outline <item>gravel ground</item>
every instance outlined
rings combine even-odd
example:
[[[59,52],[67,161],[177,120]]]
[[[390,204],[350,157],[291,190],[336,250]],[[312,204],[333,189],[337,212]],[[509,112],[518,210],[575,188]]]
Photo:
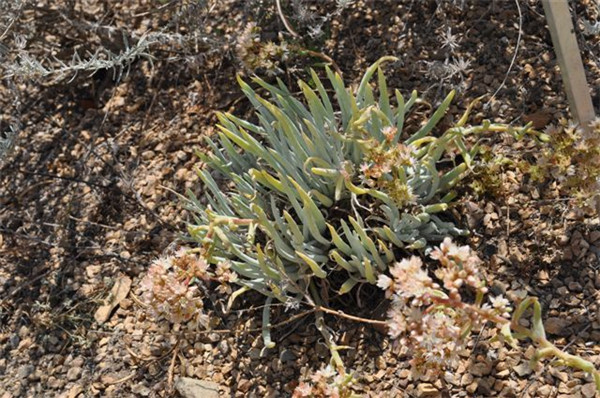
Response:
[[[248,21],[256,20],[266,41],[288,36],[270,1],[223,1],[197,15],[169,3],[125,2],[113,6],[95,0],[75,4],[74,13],[86,21],[138,33],[162,27],[190,35],[200,31],[204,38],[185,51],[161,46],[152,64],[144,58],[137,59],[117,83],[109,70],[57,82],[18,80],[0,86],[3,120],[17,115],[22,126],[15,149],[0,167],[0,397],[178,396],[172,384],[180,375],[215,382],[223,395],[239,397],[289,396],[298,382],[327,362],[328,351],[315,328],[304,318],[276,330],[273,336],[278,345],[264,353],[259,331],[262,300],[250,293],[213,333],[191,333],[148,318],[136,298],[139,282],[151,261],[173,245],[185,229],[186,214],[174,193],[190,189],[200,195],[194,151],[214,129],[216,111],[232,111],[245,116],[249,108],[234,80],[237,70],[249,75],[234,46]],[[450,114],[457,115],[477,96],[488,95],[473,118],[518,123],[532,120],[539,129],[569,114],[540,1],[507,1],[356,1],[339,11],[334,3],[304,2],[306,10],[284,6],[304,45],[333,58],[348,82],[355,82],[366,67],[383,55],[395,55],[400,60],[386,67],[390,86],[406,92],[416,89],[434,105],[452,88],[459,90]],[[467,241],[485,261],[492,288],[515,299],[529,293],[539,297],[544,307],[547,333],[558,346],[581,355],[600,366],[599,272],[600,232],[599,220],[576,211],[555,183],[534,184],[515,167],[504,166],[495,170],[499,181],[494,190],[481,193],[472,188],[485,175],[473,176],[454,212],[473,231]],[[365,396],[414,397],[595,397],[591,376],[560,367],[530,370],[532,346],[517,350],[485,343],[491,332],[485,329],[462,355],[457,369],[438,380],[411,380],[406,349],[392,346],[386,336],[369,326],[326,317],[342,344],[353,348],[343,352],[344,362],[357,374],[356,392]],[[14,29],[36,25],[28,35],[30,52],[53,47],[57,56],[84,44],[75,25],[61,20],[58,6],[39,4],[39,9],[25,9]],[[600,95],[600,35],[583,35],[583,20],[596,21],[599,16],[592,0],[571,2],[588,77],[596,106]],[[489,137],[489,147],[510,159],[535,158],[535,144],[504,137]],[[279,64],[288,83],[306,75],[306,66],[318,66],[320,59],[296,55]],[[377,311],[376,294],[371,301],[351,307],[357,316]],[[91,44],[113,45],[121,41],[98,29]],[[113,302],[104,317],[94,316],[99,306]],[[291,314],[274,311],[273,322],[285,320]],[[127,298],[111,301],[120,286]]]

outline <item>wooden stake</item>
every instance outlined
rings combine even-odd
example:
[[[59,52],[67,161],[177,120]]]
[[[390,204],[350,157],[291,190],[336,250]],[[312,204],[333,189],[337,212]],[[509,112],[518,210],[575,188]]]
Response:
[[[544,10],[564,84],[573,117],[577,120],[582,127],[587,127],[590,121],[595,118],[595,114],[593,105],[590,94],[590,90],[586,80],[584,69],[567,0],[542,0]]]

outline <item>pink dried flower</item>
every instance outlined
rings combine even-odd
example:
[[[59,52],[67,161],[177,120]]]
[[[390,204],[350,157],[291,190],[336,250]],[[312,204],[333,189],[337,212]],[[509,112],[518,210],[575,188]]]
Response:
[[[360,171],[361,173],[366,175],[368,172],[370,167],[368,163],[365,162],[360,165]]]
[[[312,383],[301,382],[294,391],[292,397],[296,398],[307,397],[320,398],[324,397],[333,398],[348,398],[352,397],[352,391],[349,389],[352,382],[352,377],[349,375],[341,375],[336,372],[330,364],[326,367],[316,372],[311,377]]]
[[[347,161],[343,161],[345,162],[342,162],[339,169],[340,175],[346,180],[351,180],[354,174],[354,168],[351,162]]]
[[[394,288],[393,280],[389,277],[387,275],[381,274],[378,277],[377,286],[383,290],[385,290],[385,292],[386,298],[390,298],[394,293],[395,289]]]
[[[168,257],[163,261],[169,261],[174,270],[182,280],[191,279],[195,277],[205,280],[209,279],[208,270],[208,264],[204,258],[198,255],[193,253],[188,249],[183,247],[178,250],[174,256]]]
[[[492,308],[496,314],[500,316],[505,318],[509,318],[511,310],[510,304],[508,300],[501,295],[495,296],[491,296],[489,300]]]
[[[166,319],[173,323],[179,324],[192,321],[205,325],[207,324],[207,316],[201,312],[204,308],[202,298],[196,286],[190,286],[190,282],[193,277],[206,277],[206,262],[196,256],[189,255],[187,251],[180,251],[174,256],[161,258],[155,261],[150,267],[148,273],[141,282],[142,298],[148,305],[148,310],[153,316]]]
[[[304,382],[300,382],[298,386],[295,389],[293,393],[292,398],[296,398],[311,397],[313,387],[309,384]]]
[[[435,248],[430,255],[430,257],[440,262],[442,266],[435,273],[438,278],[443,281],[444,287],[452,294],[458,295],[458,290],[465,284],[474,288],[485,290],[483,282],[479,274],[479,266],[481,262],[468,246],[459,247],[449,238],[445,238],[438,248]]]
[[[333,378],[336,374],[336,372],[331,365],[329,365],[317,371],[311,378],[314,383],[316,383],[327,382],[328,380]]]
[[[391,143],[394,139],[396,135],[398,130],[395,126],[387,126],[382,129],[382,133],[384,136],[386,141]]]
[[[238,276],[234,271],[231,271],[231,263],[228,261],[222,261],[217,264],[215,272],[215,277],[221,285],[216,289],[220,292],[226,294],[231,294],[232,290],[230,284],[237,280]]]
[[[487,292],[479,272],[479,266],[481,262],[468,246],[459,247],[448,238],[431,252],[431,257],[439,261],[441,266],[434,273],[443,283],[443,290],[427,273],[420,258],[415,256],[401,261],[390,268],[390,276],[379,275],[378,286],[386,291],[386,296],[392,299],[387,322],[389,335],[409,347],[413,355],[412,363],[415,374],[432,372],[437,373],[455,362],[457,352],[464,347],[466,336],[463,332],[483,324],[489,320],[497,321],[499,317],[507,319],[510,311],[507,300],[500,296],[490,298],[490,303],[483,306],[479,304],[468,304],[463,302],[459,290],[468,287],[476,291],[478,297]]]
[[[391,338],[396,339],[405,333],[408,327],[405,315],[402,311],[402,308],[396,307],[393,306],[388,312],[388,333]]]
[[[440,287],[434,283],[427,273],[422,267],[422,261],[419,257],[413,256],[409,259],[404,259],[390,268],[390,272],[394,279],[393,284],[396,294],[402,297],[413,297],[418,300],[426,300],[426,294],[432,289]]]
[[[395,148],[395,157],[396,157],[395,161],[397,165],[409,166],[413,166],[416,160],[413,156],[413,147],[398,143]]]
[[[443,264],[450,261],[455,261],[466,262],[471,256],[471,249],[467,246],[458,247],[453,243],[451,238],[446,237],[440,245],[439,248],[435,248],[430,255],[431,258],[439,261]]]

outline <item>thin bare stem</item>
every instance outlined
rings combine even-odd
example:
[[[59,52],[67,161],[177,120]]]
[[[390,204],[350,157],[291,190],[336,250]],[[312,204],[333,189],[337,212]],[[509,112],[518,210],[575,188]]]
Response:
[[[522,31],[523,17],[522,12],[520,7],[519,0],[515,0],[515,4],[516,4],[519,16],[519,29],[516,46],[515,47],[515,51],[508,69],[502,82],[500,85],[490,98],[485,105],[488,106],[502,88],[504,87],[510,73],[511,72],[517,57],[522,35],[523,29]]]
[[[378,320],[369,319],[347,314],[341,311],[335,310],[325,307],[317,305],[313,308],[317,311],[321,311],[325,313],[331,314],[343,318],[358,322],[382,326],[387,326],[387,322]]]
[[[0,37],[0,41],[4,40],[8,33],[15,23],[18,18],[19,20],[19,18],[24,6],[24,2],[23,4],[22,2],[15,16],[11,20],[7,27],[5,29]]]
[[[296,38],[300,38],[300,36],[292,27],[284,14],[282,9],[280,0],[276,0],[277,11],[280,18],[286,29],[292,36]]]
[[[332,64],[331,65],[337,73],[341,76],[343,76],[343,72],[342,71],[334,60],[330,57],[323,53],[306,49],[302,49],[300,50],[311,56],[322,59],[328,63]]]

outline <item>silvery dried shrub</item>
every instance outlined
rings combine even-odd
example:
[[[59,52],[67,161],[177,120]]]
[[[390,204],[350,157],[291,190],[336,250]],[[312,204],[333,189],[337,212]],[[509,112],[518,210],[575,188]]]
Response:
[[[328,79],[336,98],[336,103],[315,72],[311,70],[311,85],[298,81],[304,99],[299,99],[279,80],[276,86],[255,77],[253,83],[270,97],[265,98],[239,78],[241,88],[256,110],[256,123],[225,113],[218,114],[220,123],[217,140],[207,138],[209,152],[199,154],[206,167],[198,171],[205,188],[203,201],[190,194],[187,203],[195,218],[188,226],[190,238],[200,244],[198,251],[210,265],[228,261],[238,277],[236,281],[242,288],[232,294],[231,301],[250,288],[267,296],[263,325],[269,325],[269,307],[273,300],[293,306],[300,302],[321,305],[326,298],[319,292],[331,285],[337,294],[345,294],[361,283],[377,284],[377,276],[410,250],[423,249],[445,237],[466,234],[443,215],[455,195],[452,189],[468,173],[478,146],[469,146],[464,137],[488,131],[507,131],[523,135],[529,128],[516,131],[508,126],[486,122],[477,126],[466,126],[471,106],[453,126],[441,132],[437,126],[450,105],[454,92],[450,93],[435,112],[410,136],[404,130],[409,112],[419,100],[415,91],[406,100],[397,89],[392,104],[381,64],[396,58],[383,57],[366,71],[355,93],[344,85],[340,76],[327,69]],[[375,75],[378,87],[377,96],[369,82]],[[267,328],[264,332],[266,346],[273,346]],[[440,169],[441,161],[451,165]]]
[[[11,125],[9,130],[4,131],[0,136],[0,162],[4,158],[8,157],[12,151],[14,147],[17,135],[17,129],[16,125]]]

